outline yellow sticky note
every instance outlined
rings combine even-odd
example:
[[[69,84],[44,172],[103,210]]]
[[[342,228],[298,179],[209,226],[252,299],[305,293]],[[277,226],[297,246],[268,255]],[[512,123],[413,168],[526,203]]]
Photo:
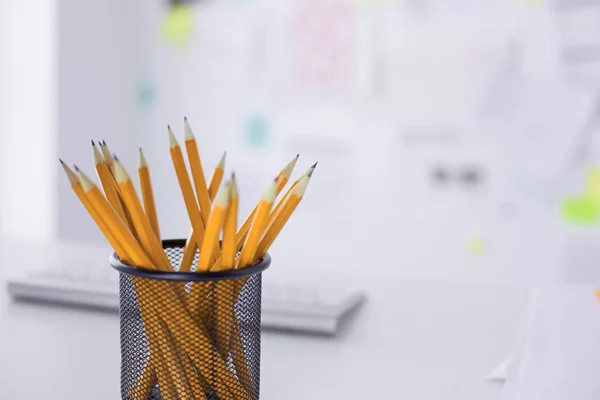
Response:
[[[483,251],[484,245],[484,241],[482,237],[477,235],[476,235],[469,237],[468,244],[468,248],[470,253],[475,255],[479,254]]]
[[[589,197],[600,201],[600,168],[594,167],[596,168],[591,168],[587,171],[586,176],[586,182],[585,193],[586,197]]]
[[[162,26],[162,34],[165,39],[180,44],[185,44],[191,37],[193,29],[193,17],[192,8],[186,4],[176,4],[170,10]]]

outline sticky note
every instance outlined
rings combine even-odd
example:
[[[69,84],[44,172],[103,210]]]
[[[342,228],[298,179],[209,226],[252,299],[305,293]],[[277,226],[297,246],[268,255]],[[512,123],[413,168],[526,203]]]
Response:
[[[590,168],[586,173],[586,185],[584,193],[586,197],[589,197],[600,201],[600,168]]]
[[[191,37],[193,30],[193,15],[191,6],[184,4],[175,4],[168,13],[162,27],[162,35],[167,40],[181,45],[187,43]]]
[[[137,87],[137,99],[138,105],[144,108],[149,108],[154,105],[155,97],[155,89],[153,84],[149,81],[145,81],[139,83]]]
[[[600,218],[600,204],[597,199],[587,196],[572,196],[564,199],[561,204],[561,215],[568,223],[577,224],[594,224],[598,222]]]
[[[257,116],[252,116],[246,121],[245,134],[247,144],[252,147],[263,147],[267,145],[269,139],[268,128],[268,123],[265,117]]]
[[[484,241],[482,237],[477,235],[474,235],[469,238],[468,243],[468,248],[470,253],[475,255],[479,254],[483,251],[484,245]]]

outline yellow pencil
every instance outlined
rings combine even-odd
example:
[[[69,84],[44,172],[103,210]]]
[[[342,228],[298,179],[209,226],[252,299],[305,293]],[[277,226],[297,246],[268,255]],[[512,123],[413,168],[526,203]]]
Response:
[[[277,195],[281,192],[289,180],[289,179],[299,157],[299,153],[295,158],[288,163],[280,172],[277,176],[276,181]],[[258,205],[257,205],[250,214],[239,230],[236,236],[236,241],[237,251],[240,250],[244,242],[249,231],[255,215]]]
[[[277,214],[281,207],[284,205],[287,198],[293,191],[296,185],[306,176],[310,177],[312,173],[315,169],[318,163],[317,162],[311,166],[301,177],[296,180],[281,199],[277,203],[271,212],[269,216],[269,224]]]
[[[127,221],[127,217],[120,198],[108,163],[100,153],[94,141],[92,141],[93,155],[94,156],[95,168],[105,194],[110,203],[124,221]],[[111,164],[113,161],[112,156],[110,156]],[[106,147],[101,145],[104,150]]]
[[[218,241],[220,232],[224,224],[226,212],[229,202],[229,185],[226,185],[218,194],[209,217],[208,224],[206,230],[204,242],[200,251],[200,257],[198,263],[197,271],[202,272],[207,272],[213,259],[214,244]],[[200,315],[200,305],[205,298],[207,293],[211,291],[214,286],[219,286],[219,281],[216,284],[200,285],[196,283],[192,286],[190,294],[190,310],[196,310]],[[221,350],[222,354],[227,342],[221,339],[225,336],[217,329],[215,333],[217,338],[217,347]],[[214,317],[209,322],[209,326],[213,326]],[[213,311],[213,317],[215,312],[215,307],[211,307]]]
[[[155,233],[159,241],[161,237],[157,213],[153,191],[149,168],[148,164],[141,148],[139,150],[139,159],[138,174],[142,195],[144,210]]]
[[[194,239],[193,228],[189,235],[185,245],[181,263],[180,266],[180,270],[186,271],[190,270],[197,250],[199,246]],[[224,173],[224,168],[226,153],[224,153],[212,176],[208,191],[209,201],[214,200],[214,197],[221,183]],[[215,251],[214,256],[218,258],[218,253],[220,249],[218,241],[215,246]]]
[[[166,254],[162,249],[162,245],[151,226],[149,221],[144,212],[132,182],[128,174],[115,156],[114,166],[115,170],[115,178],[118,185],[123,196],[124,202],[132,218],[133,223],[138,234],[139,240],[142,246],[156,267],[161,270],[167,271],[171,271],[172,267]]]
[[[197,271],[202,272],[207,272],[210,266],[210,262],[213,258],[214,244],[218,242],[219,238],[219,235],[225,221],[226,211],[229,204],[230,190],[229,185],[226,185],[220,190],[214,203],[211,211],[206,229],[204,241],[201,248]]]
[[[273,219],[265,229],[264,235],[258,246],[254,259],[252,261],[258,260],[265,256],[268,250],[302,199],[312,174],[312,170],[308,175],[304,176],[292,190],[289,196],[285,199],[285,203],[279,210]]]
[[[208,217],[211,210],[211,198],[209,194],[205,177],[197,146],[196,139],[192,131],[187,118],[184,119],[185,135],[185,144],[194,184],[198,201],[200,206],[200,210],[205,227],[208,221]]]
[[[235,174],[232,174],[230,185],[230,202],[223,231],[222,254],[222,270],[232,270],[235,266],[236,249],[235,242],[235,238],[237,227],[238,203],[239,205],[237,185],[235,178]]]
[[[201,272],[207,272],[215,258],[214,256],[216,251],[219,251],[217,244],[219,240],[219,235],[224,224],[230,195],[229,194],[230,186],[226,185],[219,193],[214,203],[209,218],[209,225],[206,229],[205,238],[200,253],[196,271]],[[197,282],[192,287],[190,294],[190,310],[195,310],[202,315],[200,306],[207,296],[212,290],[213,285]],[[211,310],[206,309],[203,311],[207,312]]]
[[[235,251],[238,252],[242,247],[246,238],[254,218],[256,211],[257,213],[258,204],[252,211],[236,234],[236,246]],[[280,172],[277,176],[276,180],[277,184],[277,195],[280,193],[287,183],[299,157],[297,154],[296,157],[289,162]],[[210,271],[219,270],[222,268],[222,260],[219,258],[214,264]]]
[[[192,187],[180,147],[170,127],[168,127],[168,131],[170,144],[170,150],[173,163],[187,210],[190,221],[192,225],[194,240],[200,247],[204,236],[205,229],[200,212]],[[182,271],[189,271],[191,264],[188,266],[181,265],[179,269]]]
[[[208,191],[210,199],[213,200],[215,197],[221,184],[222,179],[224,174],[225,163],[226,157],[226,152],[224,152],[217,166],[214,171],[210,182]]]
[[[114,175],[114,160],[113,156],[108,147],[105,140],[100,143],[100,150],[102,154],[104,160],[108,166],[112,175]]]
[[[277,180],[274,180],[265,192],[257,207],[255,215],[246,240],[243,245],[242,251],[236,264],[237,267],[247,267],[252,263],[259,241],[262,235],[267,218],[277,194]]]

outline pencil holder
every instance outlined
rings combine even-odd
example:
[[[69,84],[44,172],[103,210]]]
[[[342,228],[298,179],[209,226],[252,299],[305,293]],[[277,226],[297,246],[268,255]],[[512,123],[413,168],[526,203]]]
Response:
[[[269,254],[251,267],[236,270],[204,273],[150,270],[123,264],[114,253],[109,261],[120,274],[121,391],[123,400],[178,400],[182,399],[233,400],[259,400],[261,333],[261,274],[270,264]],[[186,240],[165,240],[162,246],[172,265],[178,267],[182,257]]]

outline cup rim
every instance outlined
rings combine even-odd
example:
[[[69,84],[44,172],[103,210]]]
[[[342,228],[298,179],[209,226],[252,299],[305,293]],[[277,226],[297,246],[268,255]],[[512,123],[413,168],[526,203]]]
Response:
[[[271,258],[268,253],[260,260],[250,267],[232,270],[208,272],[188,272],[170,271],[152,270],[145,268],[128,265],[121,261],[115,251],[109,257],[109,264],[117,271],[126,275],[143,278],[156,280],[185,282],[200,281],[214,281],[243,278],[252,276],[261,273],[269,267],[271,263]],[[168,239],[162,241],[163,247],[167,248],[172,247],[185,247],[186,239]]]

